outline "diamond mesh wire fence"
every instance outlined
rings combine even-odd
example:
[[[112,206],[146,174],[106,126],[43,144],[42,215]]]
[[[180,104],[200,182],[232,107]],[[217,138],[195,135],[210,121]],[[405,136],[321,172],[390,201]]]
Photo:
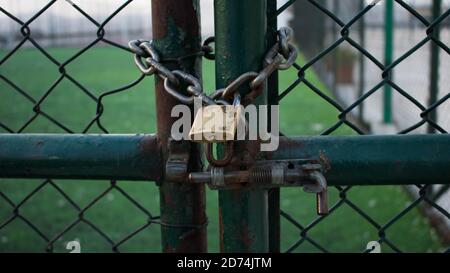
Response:
[[[449,40],[447,35],[450,10],[447,4],[435,17],[422,15],[417,7],[406,1],[393,1],[396,16],[404,12],[417,27],[412,31],[405,31],[395,22],[395,42],[395,56],[391,63],[385,62],[383,43],[385,32],[383,17],[386,1],[287,1],[277,10],[279,15],[291,8],[294,14],[293,25],[298,28],[310,18],[296,21],[297,13],[312,14],[323,17],[323,29],[315,25],[315,34],[325,37],[313,46],[305,44],[304,59],[295,65],[297,76],[291,83],[283,87],[279,97],[281,106],[291,107],[289,95],[302,91],[304,98],[312,94],[336,111],[336,121],[325,124],[318,119],[317,131],[322,130],[321,135],[349,133],[361,134],[389,134],[395,131],[399,134],[427,133],[427,125],[431,132],[446,134],[449,128],[448,120],[449,93],[446,74],[450,61]],[[429,217],[435,228],[444,238],[444,247],[425,249],[431,251],[444,251],[449,243],[449,212],[447,187],[435,187],[416,185],[405,189],[390,187],[384,188],[336,187],[330,215],[325,217],[310,217],[291,209],[282,211],[286,226],[293,225],[300,235],[287,241],[287,251],[348,251],[351,244],[342,242],[342,234],[346,232],[361,240],[356,246],[363,251],[371,251],[366,245],[367,241],[377,241],[384,251],[414,251],[414,244],[409,244],[407,240],[417,242],[417,236],[423,236],[423,231],[414,235],[411,230],[419,226],[416,212],[420,211]],[[382,118],[386,92],[394,92],[394,99],[391,110],[394,114],[394,120],[385,125]],[[435,73],[441,73],[441,82],[430,89],[430,84],[434,79],[429,70],[423,67],[438,66]],[[312,70],[317,71],[328,86],[319,86],[313,83]],[[430,64],[432,46],[438,51],[440,63]],[[304,42],[303,32],[296,32],[296,39],[301,49]],[[441,88],[434,100],[429,99],[437,88]],[[383,200],[382,195],[391,195],[395,200]],[[417,79],[428,79],[417,88]],[[404,191],[410,194],[411,199],[403,199]],[[353,214],[344,221],[344,211]],[[405,40],[405,35],[413,35],[408,44]],[[425,1],[430,11],[433,1]],[[292,193],[283,193],[281,200]],[[357,71],[362,62],[365,69]],[[365,226],[362,230],[351,225]],[[410,239],[401,238],[399,232]],[[382,210],[390,212],[384,216]],[[383,24],[377,26],[373,21]],[[442,36],[436,35],[441,30]],[[362,58],[358,64],[358,56]]]
[[[97,18],[84,10],[86,3],[77,4],[70,1],[62,2],[57,0],[22,6],[22,17],[27,17],[27,13],[34,13],[28,18],[21,18],[0,5],[0,13],[5,22],[12,23],[10,36],[16,37],[9,48],[1,50],[0,61],[1,116],[0,127],[4,133],[119,133],[154,132],[154,114],[152,110],[152,98],[147,91],[154,85],[135,69],[127,44],[115,36],[109,37],[108,30],[109,24],[131,7],[134,1],[124,1],[113,7],[105,7],[110,13],[104,18]],[[86,251],[109,251],[133,250],[160,251],[158,232],[159,217],[151,212],[159,211],[157,188],[152,184],[144,182],[138,185],[129,182],[73,181],[69,183],[47,179],[43,181],[2,180],[0,188],[0,237],[1,243],[0,251],[65,251],[65,241],[80,240]],[[75,41],[72,46],[54,48],[33,28],[44,18],[51,13],[53,8],[70,13],[80,22],[89,24],[90,37]],[[130,101],[147,101],[146,105],[134,106],[126,104]],[[119,122],[121,126],[115,126],[114,122]],[[120,92],[128,92],[124,97]],[[114,94],[114,99],[107,101]]]
[[[449,130],[448,111],[450,96],[446,75],[450,62],[448,29],[450,10],[446,3],[436,18],[424,16],[419,9],[406,1],[395,1],[396,9],[409,16],[416,28],[409,43],[396,50],[392,62],[386,65],[379,44],[385,31],[379,27],[371,30],[369,18],[378,17],[377,13],[384,1],[290,1],[281,2],[276,16],[285,16],[289,9],[297,17],[295,5],[306,5],[324,20],[324,44],[310,50],[302,48],[305,34],[297,33],[297,41],[302,54],[292,70],[280,73],[281,129],[286,133],[338,135],[376,133],[375,128],[384,126],[401,134],[430,132],[445,133]],[[128,133],[155,132],[154,100],[149,91],[154,84],[135,68],[126,41],[109,37],[108,27],[136,1],[124,1],[108,10],[109,14],[101,20],[90,14],[80,2],[45,1],[41,7],[31,11],[33,15],[25,19],[0,6],[0,16],[16,27],[13,46],[0,50],[0,129],[1,133]],[[66,241],[78,240],[82,241],[82,251],[160,251],[159,218],[154,212],[159,211],[159,194],[155,185],[145,182],[109,181],[70,181],[1,179],[0,188],[0,252],[21,251],[65,251]],[[378,241],[383,251],[447,251],[450,243],[450,228],[449,197],[445,187],[415,185],[406,189],[400,186],[384,187],[335,187],[331,193],[331,215],[315,217],[313,197],[296,190],[282,190],[282,250],[288,252],[371,251],[366,247],[369,241]],[[47,45],[34,29],[36,22],[47,16],[50,10],[63,3],[91,26],[89,33],[94,37],[80,39],[82,47],[66,45],[57,48]],[[425,48],[438,47],[440,80],[435,101],[429,97],[430,72],[419,70],[423,62],[430,63],[431,54],[418,55]],[[378,126],[383,112],[383,94],[389,85],[393,96],[393,122],[389,125]],[[350,84],[343,65],[355,56],[360,57],[365,68],[355,74],[362,79]],[[210,210],[210,241],[216,241],[216,205],[208,203]],[[427,79],[422,89],[403,83],[419,77]],[[310,113],[307,120],[299,119],[297,114],[299,103]],[[336,2],[358,3],[354,9],[336,7]],[[395,39],[395,45],[404,40],[402,31]],[[205,85],[214,81],[205,77]],[[350,74],[359,70],[354,66]],[[344,16],[340,9],[348,10]],[[435,36],[439,29],[442,36]],[[300,27],[293,23],[294,30]],[[360,23],[366,18],[365,26]]]

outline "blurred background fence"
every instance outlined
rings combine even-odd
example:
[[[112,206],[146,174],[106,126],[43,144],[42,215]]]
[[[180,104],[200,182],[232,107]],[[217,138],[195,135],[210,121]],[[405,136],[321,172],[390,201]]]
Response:
[[[343,103],[351,103],[369,86],[373,86],[381,78],[373,76],[379,74],[379,69],[373,63],[351,47],[342,46],[315,66],[321,79],[326,83]],[[80,17],[80,13],[74,9],[66,9],[66,1],[58,1],[46,14],[33,21],[33,36],[43,47],[73,47],[82,46],[96,38],[97,27],[91,22]],[[438,98],[447,92],[446,87],[450,85],[450,78],[444,75],[450,75],[450,62],[446,53],[439,49],[436,73],[437,85],[433,86],[430,82],[432,70],[432,46],[430,42],[400,64],[394,75],[394,80],[408,91],[423,104],[428,104],[430,89],[436,89]],[[296,37],[302,37],[297,43],[306,57],[311,58],[338,37],[340,29],[324,14],[314,7],[307,1],[297,1],[292,9],[280,15],[279,25],[291,25],[295,31]],[[123,44],[137,37],[151,37],[151,19],[147,12],[152,9],[149,1],[133,1],[127,8],[126,12],[117,15],[108,25],[107,38]],[[382,2],[356,24],[352,37],[378,59],[384,59],[386,52],[385,41],[386,19],[386,10]],[[392,34],[393,38],[392,57],[400,56],[422,39],[426,26],[410,13],[396,3],[394,10]],[[373,110],[383,108],[382,97],[376,94],[352,112],[369,126],[375,129],[383,120],[383,111]],[[406,128],[413,123],[419,109],[394,92],[392,100],[395,105],[402,105],[392,112],[392,121],[399,129]],[[320,0],[329,10],[345,21],[351,19],[354,14],[372,0],[350,0],[332,1]],[[0,47],[6,49],[14,47],[23,37],[16,23],[5,16],[0,16]],[[118,0],[105,1],[99,0],[72,2],[81,4],[86,12],[99,21],[106,19],[122,1]],[[47,1],[39,0],[33,1],[17,0],[1,3],[4,8],[21,19],[29,18]],[[439,3],[441,12],[450,8],[450,0],[414,0],[407,3],[426,19],[433,19],[433,3]],[[202,9],[207,16],[202,17],[202,36],[207,37],[214,35],[214,19],[212,13],[213,1],[202,1]],[[437,110],[438,122],[446,128],[450,128],[450,106],[446,103]],[[450,20],[446,19],[440,25],[440,39],[445,42],[450,40]],[[363,104],[370,104],[373,106],[366,109]]]
[[[417,17],[421,17],[430,22],[450,9],[450,0],[420,0],[404,1],[412,11],[394,1],[380,1],[368,14],[359,19],[352,29],[352,38],[377,59],[391,62],[406,53],[423,40],[428,26]],[[392,80],[422,105],[431,105],[450,92],[450,54],[433,43],[427,43],[405,59],[392,72]],[[316,64],[315,68],[319,76],[327,85],[342,105],[348,107],[378,83],[382,78],[381,70],[368,58],[347,44],[339,47]],[[356,107],[350,113],[369,134],[390,134],[401,132],[416,123],[422,110],[404,96],[387,87],[390,97],[387,101],[384,92],[376,92]],[[292,9],[295,15],[290,21],[298,38],[297,43],[307,57],[312,58],[341,36],[341,28],[326,15],[315,7],[308,1],[296,1]],[[358,1],[352,0],[330,1],[322,0],[318,1],[344,22],[351,20],[357,12],[374,1],[366,0]],[[433,118],[446,131],[450,131],[450,103],[446,102],[434,111]],[[430,190],[443,207],[450,211],[450,194],[448,186],[432,186]],[[446,17],[439,25],[434,34],[445,45],[450,45],[450,18]],[[422,126],[415,129],[412,133],[431,133],[436,131],[430,126]],[[407,187],[411,194],[415,196],[415,190]]]
[[[392,25],[387,25],[389,21],[386,15],[386,1],[381,1],[367,15],[362,17],[352,28],[352,38],[379,60],[386,60],[386,54],[391,56],[391,60],[399,57],[423,40],[427,26],[423,23],[413,14],[397,3],[391,0],[393,18]],[[316,69],[321,77],[344,105],[348,106],[381,80],[380,69],[371,61],[351,46],[345,45],[335,50],[316,65]],[[450,84],[450,57],[446,52],[432,43],[428,43],[410,56],[397,66],[393,74],[393,79],[398,85],[406,90],[423,105],[430,105],[430,94],[435,92],[438,99],[448,93]],[[314,56],[339,37],[341,29],[327,16],[307,1],[297,1],[294,6],[295,17],[290,21],[298,37],[303,37],[297,41],[304,54],[310,58]],[[393,91],[392,103],[396,107],[391,107],[392,115],[391,123],[395,126],[397,130],[383,128],[377,131],[379,124],[384,122],[383,99],[381,93],[375,94],[352,111],[353,116],[357,117],[374,133],[392,133],[407,128],[416,122],[420,109],[400,95]],[[360,10],[373,1],[357,1],[353,0],[327,1],[317,1],[325,6],[344,22],[349,20]],[[450,0],[414,0],[405,2],[421,16],[430,21],[450,8]],[[443,126],[446,130],[450,129],[450,104],[446,103],[437,110],[437,122]],[[450,41],[450,20],[447,18],[440,23],[439,32],[440,39],[443,43],[448,45]],[[432,48],[437,49],[437,58],[433,60]],[[422,127],[415,132],[426,132],[428,128]],[[392,36],[386,36],[388,31]],[[436,84],[432,84],[436,78]]]
[[[80,13],[75,9],[66,9],[70,1],[57,1],[47,13],[33,22],[33,34],[34,38],[39,39],[42,46],[57,47],[65,46],[70,47],[82,46],[96,38],[96,34],[97,28],[90,21],[80,17]],[[151,17],[147,15],[151,5],[151,1],[135,1],[128,6],[126,14],[120,15],[114,18],[108,25],[108,37],[120,42],[125,43],[137,37],[151,34]],[[99,0],[87,1],[78,1],[74,0],[73,3],[80,4],[85,12],[97,20],[102,21],[108,17],[123,1],[117,0],[103,1]],[[36,0],[38,1],[15,0],[17,1],[2,1],[2,7],[21,19],[31,18],[47,1]],[[16,22],[2,16],[0,19],[0,42],[3,48],[10,48],[23,38],[18,28]]]
[[[0,12],[0,133],[146,133],[155,132],[153,79],[142,77],[134,65],[132,56],[126,49],[127,41],[139,38],[151,39],[151,0],[93,0],[56,1],[39,15],[48,0],[0,0],[0,7],[23,22],[14,20],[4,12]],[[151,183],[136,183],[125,181],[68,181],[0,179],[0,252],[21,251],[66,251],[64,242],[75,239],[80,240],[84,251],[160,251],[158,217],[151,213],[159,210],[158,189]],[[448,188],[437,186],[432,188],[412,187],[409,196],[398,186],[330,189],[331,202],[347,203],[323,221],[314,214],[314,198],[298,189],[283,189],[281,203],[285,216],[293,215],[303,223],[313,223],[300,231],[304,245],[292,247],[292,243],[298,241],[299,228],[286,217],[282,221],[282,250],[301,251],[364,251],[367,242],[384,238],[385,227],[389,227],[389,237],[399,248],[388,247],[382,251],[440,251],[449,249],[450,237],[448,217],[423,219],[421,212],[434,212],[427,208],[416,210],[416,205],[423,200],[425,191],[433,193],[432,200],[448,212],[450,208]],[[382,71],[352,47],[343,44],[316,63],[308,74],[310,82],[346,108],[381,80]],[[352,37],[380,61],[390,56],[394,60],[420,42],[426,35],[426,25],[397,3],[393,3],[393,23],[386,28],[386,0],[382,0],[352,28]],[[397,66],[393,72],[394,81],[425,106],[449,93],[450,55],[440,48],[434,56],[432,43],[428,43]],[[341,28],[309,1],[286,1],[277,1],[278,6],[295,3],[278,16],[278,26],[291,25],[295,31],[296,43],[300,50],[299,62],[312,59],[340,37]],[[337,122],[339,113],[303,84],[281,103],[281,128],[288,135],[317,135]],[[398,132],[416,123],[422,110],[393,91],[392,96],[391,119],[385,122],[386,104],[381,92],[374,93],[349,113],[358,125],[372,135]],[[373,0],[316,0],[346,22]],[[207,208],[210,221],[208,227],[210,251],[218,251],[217,193],[209,191]],[[433,18],[433,4],[440,2],[440,14],[450,9],[450,1],[417,0],[406,2],[429,21]],[[201,0],[202,14],[202,36],[214,35],[213,0]],[[437,123],[446,131],[450,130],[450,100],[446,100],[436,111]],[[104,38],[115,44],[99,42],[84,51],[85,47],[99,38],[99,26],[87,17],[93,18],[100,23],[109,18],[123,3],[129,3],[104,26]],[[207,90],[214,90],[214,62],[204,61],[204,85]],[[292,69],[280,74],[280,89],[286,88],[298,78],[297,70]],[[450,15],[440,25],[440,41],[448,46],[450,42]],[[23,24],[38,14],[30,23],[31,37],[22,31]],[[362,209],[385,226],[375,225],[362,214]],[[355,134],[348,127],[332,133],[338,135]],[[423,125],[412,133],[426,133],[429,129]],[[30,38],[43,48],[48,55],[30,42]],[[440,227],[440,237],[436,231],[435,222],[446,227]],[[100,112],[97,103],[106,96]],[[309,115],[298,115],[300,108]],[[392,37],[392,43],[386,43],[386,37]],[[73,3],[81,7],[81,11],[73,7]],[[392,30],[391,36],[387,35],[387,28]],[[18,49],[9,55],[23,41]]]

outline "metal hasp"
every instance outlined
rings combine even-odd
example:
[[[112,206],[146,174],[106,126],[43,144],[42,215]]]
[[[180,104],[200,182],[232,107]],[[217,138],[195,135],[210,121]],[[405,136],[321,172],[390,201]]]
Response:
[[[260,160],[248,169],[250,170],[227,171],[222,167],[210,167],[210,172],[189,173],[189,181],[192,183],[206,183],[212,190],[224,190],[239,189],[243,190],[256,189],[271,189],[283,187],[303,187],[305,192],[317,194],[317,212],[320,216],[328,214],[328,203],[327,184],[322,165],[317,163],[319,160]]]
[[[268,156],[272,160],[284,160],[304,158],[319,158],[321,164],[325,169],[325,176],[327,180],[328,186],[341,185],[400,185],[423,184],[450,184],[450,135],[402,135],[380,136],[334,136],[281,138],[279,149]]]
[[[215,22],[216,75],[216,87],[221,88],[225,87],[242,74],[249,71],[260,71],[263,65],[262,61],[266,50],[266,30],[267,26],[266,15],[267,0],[217,0],[214,2]],[[269,248],[268,235],[268,192],[264,189],[225,190],[219,191],[219,211],[221,252],[268,252]],[[258,98],[253,104],[267,104],[266,89]],[[249,90],[239,90],[244,93]]]
[[[161,61],[169,70],[181,70],[199,78],[201,74],[201,55],[200,12],[199,0],[152,0],[152,17],[153,45],[160,55]],[[159,181],[160,187],[160,199],[162,243],[164,252],[207,252],[206,236],[205,185],[194,185],[186,183],[177,183],[166,177]],[[169,154],[169,140],[171,132],[171,127],[177,118],[171,116],[172,108],[180,103],[165,90],[163,80],[156,76],[157,135],[161,146],[163,161],[167,161]],[[189,155],[188,171],[199,171],[202,165],[199,145],[193,143],[185,146]]]
[[[159,180],[163,174],[163,165],[160,159],[160,149],[155,135],[79,135],[73,134],[69,135],[53,134],[0,134],[0,178],[51,178],[74,179],[112,179],[135,180]]]

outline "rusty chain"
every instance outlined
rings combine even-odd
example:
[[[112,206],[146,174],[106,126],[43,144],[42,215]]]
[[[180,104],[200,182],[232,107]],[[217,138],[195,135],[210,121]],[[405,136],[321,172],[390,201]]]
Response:
[[[249,104],[262,93],[264,84],[268,77],[277,70],[285,70],[293,65],[297,57],[297,50],[291,43],[293,31],[287,27],[283,27],[278,32],[278,42],[266,53],[263,63],[264,68],[258,72],[251,71],[244,73],[230,83],[227,87],[216,90],[209,95],[205,93],[199,79],[181,70],[170,70],[162,64],[162,60],[159,54],[150,41],[142,40],[134,40],[129,42],[129,48],[134,54],[134,59],[137,66],[143,74],[148,76],[156,74],[164,81],[164,89],[172,96],[184,104],[192,104],[195,98],[199,98],[205,105],[230,105],[237,91],[246,84],[248,84],[249,90],[242,99],[242,103],[245,105]],[[202,56],[213,61],[214,57],[213,48],[209,45],[214,42],[214,37],[210,37],[204,41],[200,53],[196,54]]]
[[[164,82],[164,90],[183,104],[192,104],[195,98],[199,98],[206,105],[241,105],[248,105],[262,93],[267,79],[277,70],[286,70],[294,64],[298,54],[296,49],[290,42],[293,35],[292,29],[285,27],[279,30],[277,43],[268,50],[263,59],[263,69],[258,72],[250,71],[242,74],[224,88],[216,90],[209,95],[205,94],[199,79],[192,75],[181,70],[171,70],[163,65],[160,56],[150,41],[133,40],[129,43],[129,47],[134,54],[135,63],[144,75],[158,75]],[[222,159],[214,159],[212,142],[206,143],[206,158],[210,164],[211,173],[208,181],[209,185],[215,187],[214,182],[221,181],[219,187],[224,181],[223,167],[229,165],[233,157],[234,143],[229,141],[225,145],[225,153]],[[328,214],[327,182],[320,171],[314,170],[308,174],[308,178],[314,181],[314,185],[305,185],[305,191],[317,193],[317,210],[320,215]],[[200,55],[208,59],[214,59],[214,51],[210,45],[214,41],[214,37],[209,37],[203,44]],[[248,92],[241,98],[240,89],[248,84]],[[195,181],[195,174],[190,174],[189,181]],[[259,177],[264,174],[256,171],[252,174]],[[269,179],[271,184],[274,177],[271,175]],[[199,175],[204,176],[205,172]]]
[[[54,52],[43,45],[34,23],[49,15],[48,11],[59,1],[48,1],[47,5],[37,10],[29,20],[24,21],[0,4],[0,14],[21,30],[12,39],[12,44],[1,49],[7,52],[0,57],[0,81],[6,86],[3,102],[21,97],[23,101],[17,100],[17,117],[6,114],[8,107],[4,107],[0,127],[3,132],[18,134],[42,129],[42,120],[50,125],[49,132],[88,133],[97,127],[103,133],[109,133],[108,127],[101,120],[105,115],[103,101],[136,86],[144,77],[144,73],[122,86],[114,86],[100,93],[84,78],[68,67],[93,50],[99,43],[103,43],[123,53],[130,51],[128,47],[114,41],[113,36],[107,35],[108,25],[117,14],[133,1],[127,1],[115,10],[100,23],[75,3],[71,3],[80,15],[94,25],[93,40],[66,58],[59,56],[53,56]],[[319,99],[318,104],[322,107],[332,107],[338,114],[336,123],[325,128],[322,134],[328,135],[343,127],[348,127],[356,133],[365,134],[358,124],[354,124],[348,115],[357,107],[371,104],[370,98],[377,94],[382,84],[391,85],[399,96],[415,105],[418,112],[417,120],[401,129],[400,134],[410,133],[428,124],[438,133],[447,133],[446,128],[438,124],[439,120],[433,118],[432,114],[449,102],[450,96],[447,91],[434,104],[427,104],[420,98],[415,98],[389,77],[394,70],[404,71],[400,65],[430,44],[441,49],[441,58],[450,55],[449,45],[436,34],[444,30],[445,21],[449,19],[449,10],[444,10],[437,18],[425,17],[409,1],[395,0],[396,5],[410,16],[411,20],[418,23],[413,33],[424,31],[419,43],[411,41],[407,49],[388,67],[360,42],[352,32],[359,23],[364,34],[371,29],[363,27],[364,17],[369,17],[374,5],[379,1],[373,1],[357,12],[346,11],[348,20],[339,17],[339,9],[324,4],[316,0],[304,0],[317,12],[321,14],[336,27],[330,28],[333,33],[332,43],[318,49],[316,56],[306,57],[302,65],[293,65],[298,77],[280,92],[278,100],[286,99],[296,86],[302,85]],[[41,181],[29,181],[30,185],[17,189],[8,186],[8,180],[0,189],[0,197],[6,217],[0,221],[0,232],[8,242],[2,245],[2,251],[34,251],[42,242],[48,252],[60,251],[58,245],[60,240],[70,234],[72,228],[88,228],[89,232],[83,235],[91,241],[100,243],[115,252],[130,250],[128,243],[136,247],[132,241],[138,236],[146,234],[158,225],[166,227],[187,229],[185,236],[204,225],[174,225],[161,220],[160,216],[153,214],[152,208],[135,198],[133,190],[125,187],[127,182],[111,180],[108,187],[97,193],[95,189],[89,188],[92,195],[82,202],[72,199],[72,193],[57,180],[46,179]],[[420,231],[412,229],[399,238],[397,225],[416,217],[417,210],[424,214],[431,213],[431,222],[440,231],[440,219],[436,216],[443,216],[444,220],[450,219],[448,209],[440,206],[445,197],[446,187],[436,188],[432,185],[418,185],[407,188],[413,199],[400,207],[378,204],[375,208],[363,206],[354,195],[372,187],[342,186],[328,187],[334,197],[330,207],[331,218],[296,219],[296,204],[285,205],[283,201],[281,215],[284,219],[284,228],[293,229],[298,234],[292,242],[286,239],[287,233],[282,233],[287,252],[300,251],[316,251],[323,252],[336,251],[336,246],[326,243],[336,238],[345,243],[346,235],[332,231],[349,224],[361,224],[359,231],[372,234],[384,249],[394,252],[417,251],[416,246],[405,244],[403,249],[399,243]],[[351,105],[343,105],[320,85],[305,76],[314,66],[338,49],[340,45],[347,42],[366,61],[380,69],[380,81],[372,84],[351,101]],[[62,94],[54,91],[65,81],[72,82],[74,92],[81,91],[85,99],[97,105],[97,109],[81,128],[69,122],[63,112],[55,117],[56,104],[46,102]],[[117,229],[111,225],[105,226],[88,215],[99,211],[97,204],[111,196],[117,196],[129,203],[119,203],[147,220],[129,230]],[[21,66],[21,50],[28,47],[34,51],[42,52],[42,57],[50,63],[60,77],[58,81],[45,87],[43,95],[34,92],[21,80],[29,81],[33,66]],[[57,209],[68,217],[53,229],[44,229],[58,217],[57,210],[37,216],[26,212],[33,206],[45,208],[44,198],[48,193],[67,204]],[[203,56],[208,59],[214,59],[214,50],[210,45],[215,41],[212,36],[198,51],[178,58],[160,58],[161,63],[180,63],[182,59]],[[211,168],[212,185],[220,185],[222,178],[229,179],[230,175],[221,168]],[[267,17],[268,21],[276,21],[275,17],[293,5],[294,1],[285,1],[277,10]],[[14,224],[23,227],[23,234],[33,242],[24,244],[15,234]],[[217,104],[229,104],[222,96],[223,90],[218,90],[209,95]],[[335,226],[333,214],[356,216]],[[282,53],[287,52],[289,43],[278,43]],[[377,217],[386,209],[391,216],[386,219]],[[142,51],[142,67],[151,68],[144,60],[146,52]],[[352,244],[344,251],[354,251],[362,241],[357,244]],[[304,185],[306,191],[315,190],[318,185]],[[310,179],[317,175],[312,168],[307,170]],[[332,230],[322,236],[316,228]],[[116,216],[121,212],[113,209],[118,206],[112,206],[111,212]],[[41,68],[36,74],[45,81]],[[20,75],[14,75],[15,68],[20,68]],[[398,193],[399,202],[404,202],[402,196]],[[80,104],[73,100],[73,106]],[[309,206],[302,201],[301,206]],[[179,78],[171,77],[175,82]],[[450,252],[447,246],[444,251]]]
[[[292,39],[293,33],[292,29],[283,26],[278,32],[278,42],[270,48],[265,55],[263,61],[263,69],[258,72],[250,71],[242,74],[231,82],[227,87],[216,90],[208,96],[204,91],[199,79],[192,75],[181,70],[171,70],[163,65],[163,61],[159,54],[150,41],[134,40],[129,42],[129,48],[134,54],[134,59],[137,66],[144,75],[158,75],[164,82],[164,90],[183,104],[193,104],[195,98],[200,99],[204,105],[235,105],[237,101],[240,106],[241,102],[244,106],[249,104],[263,92],[265,82],[276,70],[286,70],[294,64],[298,54],[296,48],[290,43]],[[206,158],[211,165],[218,167],[222,167],[229,164],[233,155],[233,143],[227,141],[225,145],[226,149],[225,156],[221,159],[215,159],[213,155],[213,143],[207,143],[206,148]],[[210,37],[203,42],[200,53],[194,55],[201,55],[210,60],[214,59],[214,51],[210,44],[214,42],[214,37]],[[247,84],[248,86],[248,91],[242,98],[239,90]]]

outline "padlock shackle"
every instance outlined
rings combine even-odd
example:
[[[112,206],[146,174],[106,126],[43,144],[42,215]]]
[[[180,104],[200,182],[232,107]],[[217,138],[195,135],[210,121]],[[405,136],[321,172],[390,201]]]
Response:
[[[224,157],[220,159],[215,159],[213,151],[214,143],[206,143],[206,157],[209,163],[214,166],[217,167],[223,167],[229,164],[231,161],[233,157],[234,147],[234,142],[229,141],[224,144],[226,148],[225,152]]]

